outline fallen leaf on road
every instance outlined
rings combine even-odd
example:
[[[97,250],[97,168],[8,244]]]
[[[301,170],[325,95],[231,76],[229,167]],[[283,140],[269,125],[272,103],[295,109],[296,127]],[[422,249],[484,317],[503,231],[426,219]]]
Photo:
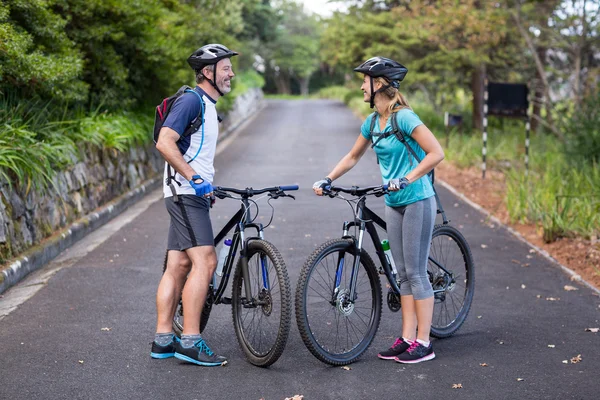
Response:
[[[351,367],[347,366],[342,366],[341,368],[348,371],[351,370]]]
[[[303,395],[294,395],[293,397],[289,398],[286,397],[285,400],[303,400]]]
[[[530,248],[529,253],[534,253],[537,251],[533,249],[531,249]]]
[[[516,380],[520,382],[520,381],[524,381],[524,379],[522,378],[517,378]]]
[[[111,263],[114,261],[111,259],[108,261]]]
[[[564,288],[565,291],[575,291],[579,289],[575,287],[570,285],[565,285]]]
[[[483,317],[480,315],[476,317],[479,319],[480,319]]]
[[[526,287],[525,283],[524,285],[523,283],[521,286],[522,289],[525,289]]]
[[[568,360],[563,360],[562,363],[564,364],[568,364]]]
[[[228,362],[227,359],[225,362],[224,360],[221,364],[222,368],[223,367],[227,366]]]
[[[486,367],[489,365],[486,363],[480,363],[480,366],[482,367]]]
[[[481,244],[481,248],[485,249],[485,248],[489,247],[487,245],[483,244]]]
[[[457,383],[459,384],[454,384],[452,385],[452,389],[462,389],[463,387],[461,383]]]
[[[112,329],[108,327],[103,327],[105,328],[101,328],[101,331],[109,331]]]
[[[459,207],[459,204],[458,203],[454,203],[454,207]]]
[[[513,259],[511,261],[516,264],[521,265],[521,262],[517,260]]]
[[[570,362],[574,364],[577,363],[581,362],[582,360],[581,354],[579,354],[576,356],[571,358]]]
[[[522,267],[528,267],[531,265],[528,263],[524,263],[523,262]]]
[[[305,237],[311,237],[311,234],[305,234]]]
[[[572,275],[570,278],[571,281],[579,281],[581,280],[581,276],[579,275]]]
[[[600,330],[600,328],[586,328],[585,331],[587,332],[598,333]]]
[[[560,300],[560,298],[548,297],[545,299],[548,301],[556,301]]]
[[[534,258],[530,255],[527,255],[526,257],[527,259],[531,259]]]
[[[555,348],[555,345],[551,344],[548,344],[548,347],[551,348]]]
[[[541,299],[541,295],[538,294],[538,295],[535,296],[539,299],[540,297]]]
[[[83,364],[85,362],[83,360],[79,360],[78,362],[79,364]]]
[[[502,345],[503,343],[504,345],[504,341],[498,341],[498,344]]]

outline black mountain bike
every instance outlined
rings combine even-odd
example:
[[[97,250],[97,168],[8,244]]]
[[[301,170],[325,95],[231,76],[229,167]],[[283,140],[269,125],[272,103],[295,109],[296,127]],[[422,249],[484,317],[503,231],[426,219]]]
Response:
[[[201,316],[199,332],[203,332],[208,322],[213,305],[220,304],[231,304],[235,331],[239,343],[250,363],[264,368],[276,362],[281,355],[287,342],[291,318],[291,292],[288,274],[284,260],[275,246],[264,239],[264,230],[273,220],[274,208],[269,201],[282,197],[295,197],[284,192],[298,190],[298,185],[254,189],[250,188],[240,189],[221,187],[214,187],[215,196],[222,199],[231,198],[241,201],[241,208],[227,223],[214,239],[216,247],[234,227],[232,242],[220,277],[215,273],[211,282]],[[269,197],[268,203],[272,209],[271,219],[266,226],[254,222],[259,212],[258,204],[249,198],[264,193]],[[184,310],[180,299],[173,321],[173,328],[178,337],[183,331]],[[231,299],[224,295],[233,267],[238,248],[240,249],[234,274]],[[245,232],[249,229],[256,230],[256,236],[250,236]],[[251,214],[251,203],[256,206],[256,213],[253,218]],[[167,259],[165,255],[165,270]]]
[[[375,336],[380,322],[382,307],[382,291],[379,274],[385,275],[390,287],[387,294],[388,307],[395,312],[401,309],[399,282],[384,252],[375,224],[386,230],[386,222],[366,206],[366,199],[368,195],[381,196],[387,193],[387,185],[361,188],[356,187],[348,188],[333,186],[323,192],[333,198],[342,198],[352,207],[355,215],[352,222],[344,221],[342,238],[328,241],[319,246],[310,256],[302,268],[296,291],[295,303],[297,324],[304,344],[317,359],[332,365],[345,365],[354,362],[367,350]],[[470,308],[474,292],[474,265],[469,246],[460,232],[449,224],[443,213],[444,223],[434,227],[427,272],[434,291],[434,310],[431,335],[440,339],[453,335],[465,321]],[[372,258],[363,248],[364,230],[371,236],[381,268],[377,268]],[[353,199],[345,199],[340,193],[352,194]],[[352,228],[355,234],[349,234]]]

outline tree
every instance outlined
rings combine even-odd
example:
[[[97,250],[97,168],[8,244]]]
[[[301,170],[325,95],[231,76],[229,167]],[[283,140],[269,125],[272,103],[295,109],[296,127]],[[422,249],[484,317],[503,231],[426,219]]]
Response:
[[[269,65],[269,70],[273,77],[279,93],[291,93],[290,80],[295,80],[300,87],[301,94],[307,95],[311,75],[319,68],[319,39],[320,31],[319,22],[316,16],[307,14],[301,5],[289,0],[280,0],[275,3],[279,18],[275,40],[267,45],[270,49],[267,61]]]

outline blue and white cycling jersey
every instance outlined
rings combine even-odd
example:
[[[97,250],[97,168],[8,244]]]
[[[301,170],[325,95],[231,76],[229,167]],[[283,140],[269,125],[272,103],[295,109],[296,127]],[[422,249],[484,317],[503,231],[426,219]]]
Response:
[[[163,125],[172,129],[182,135],[187,127],[197,118],[200,112],[200,107],[204,106],[204,122],[196,131],[186,137],[180,137],[177,144],[184,159],[193,168],[195,172],[208,182],[212,183],[214,176],[214,158],[219,130],[216,107],[216,101],[206,94],[200,87],[196,86],[193,92],[188,92],[182,95],[173,105]],[[177,173],[173,184],[178,194],[188,194],[195,195],[195,191],[189,184],[187,180]],[[163,186],[164,198],[173,196],[170,188],[166,183],[168,164],[165,163]]]

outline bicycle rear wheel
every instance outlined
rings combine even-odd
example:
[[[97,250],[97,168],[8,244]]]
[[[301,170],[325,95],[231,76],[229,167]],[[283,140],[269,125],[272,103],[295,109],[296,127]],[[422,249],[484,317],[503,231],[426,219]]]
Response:
[[[312,253],[302,268],[296,292],[295,304],[296,308],[296,319],[302,339],[310,352],[318,359],[326,363],[338,366],[350,364],[358,359],[369,347],[377,331],[381,319],[382,297],[379,277],[371,257],[364,251],[360,254],[360,259],[355,298],[350,300],[350,281],[357,251],[352,240],[336,239],[324,243]],[[339,278],[339,288],[335,290]]]
[[[247,248],[248,270],[248,275],[251,291],[251,298],[247,299],[245,289],[242,264],[243,260],[239,258],[234,276],[232,294],[232,301],[233,321],[236,335],[240,345],[250,363],[262,367],[266,367],[276,362],[281,355],[285,347],[289,333],[291,314],[291,299],[289,279],[284,261],[278,250],[269,242],[262,240],[250,241]]]
[[[473,298],[475,281],[474,272],[474,264],[469,246],[462,234],[454,226],[444,225],[438,225],[434,228],[428,264],[428,273],[434,292],[434,309],[431,330],[431,336],[438,338],[445,338],[453,335],[462,325],[465,321],[469,312]]]

